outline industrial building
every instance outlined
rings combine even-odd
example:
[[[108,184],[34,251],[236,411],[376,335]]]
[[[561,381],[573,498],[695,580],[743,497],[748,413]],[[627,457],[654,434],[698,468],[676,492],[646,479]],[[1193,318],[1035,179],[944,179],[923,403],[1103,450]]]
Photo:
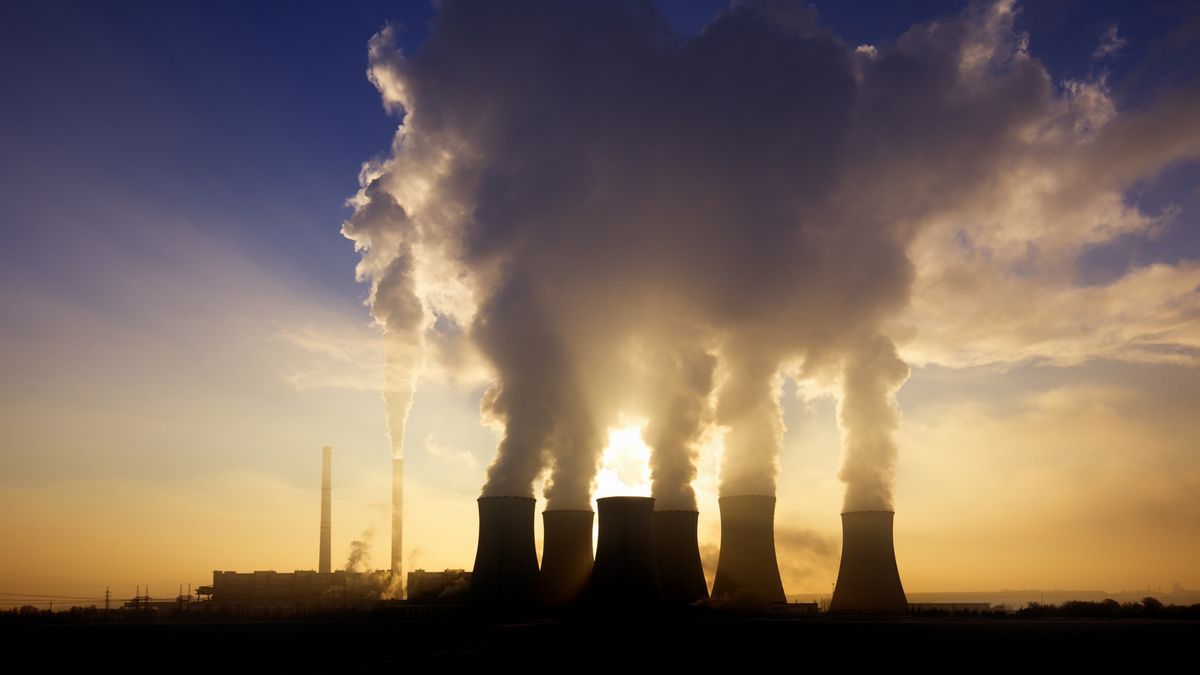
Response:
[[[198,588],[198,596],[205,597],[213,608],[238,611],[275,611],[288,612],[343,608],[364,608],[393,592],[394,573],[390,570],[368,571],[332,570],[332,527],[331,498],[332,448],[322,447],[321,503],[317,570],[299,570],[292,572],[265,570],[250,572],[214,571],[212,585]],[[393,552],[393,566],[398,559]]]
[[[328,573],[313,570],[286,572],[269,570],[243,573],[231,571],[213,571],[213,585],[199,587],[198,594],[208,597],[213,607],[227,610],[280,611],[286,612],[341,608],[365,608],[376,602],[387,589],[391,578],[390,571],[356,572],[341,570]]]
[[[426,571],[421,568],[407,573],[407,599],[411,602],[421,603],[460,602],[464,600],[470,583],[471,573],[461,569],[447,569],[440,572]]]

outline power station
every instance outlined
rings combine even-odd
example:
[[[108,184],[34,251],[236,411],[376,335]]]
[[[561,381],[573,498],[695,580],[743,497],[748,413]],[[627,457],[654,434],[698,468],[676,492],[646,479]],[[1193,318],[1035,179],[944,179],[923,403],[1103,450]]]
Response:
[[[788,605],[781,580],[774,537],[775,497],[768,495],[734,495],[719,497],[721,531],[719,556],[710,595],[698,545],[698,510],[656,510],[654,497],[616,496],[596,499],[596,510],[548,510],[542,513],[543,542],[540,566],[535,538],[536,499],[526,496],[487,496],[478,498],[479,530],[474,570],[416,571],[408,573],[408,599],[417,603],[456,603],[464,600],[476,607],[494,609],[573,608],[614,611],[642,608],[668,609],[702,605],[738,611],[786,615],[815,613],[816,605]],[[316,571],[240,573],[216,570],[212,586],[201,587],[216,606],[228,608],[317,608],[335,606],[363,606],[373,598],[398,598],[402,559],[403,459],[393,459],[391,569],[368,572],[332,569],[332,448],[322,447],[318,567]],[[830,614],[886,616],[907,614],[908,608],[893,547],[893,511],[850,511],[842,514],[843,544],[839,570],[829,610]]]
[[[596,609],[651,607],[684,607],[709,601],[713,607],[780,615],[812,613],[817,608],[787,605],[776,554],[774,534],[775,497],[768,495],[735,495],[720,498],[721,546],[711,598],[706,583],[697,540],[698,511],[655,510],[653,497],[618,496],[596,499],[597,513],[587,510],[550,510],[543,513],[544,536],[542,561],[539,569],[534,533],[536,499],[529,497],[479,497],[479,535],[475,565],[470,579],[469,598],[474,606],[492,608],[541,606],[551,608],[574,606]],[[843,513],[844,547],[830,612],[836,614],[903,615],[908,607],[899,576],[892,540],[892,511],[864,511]],[[599,526],[594,557],[591,543],[594,524]]]

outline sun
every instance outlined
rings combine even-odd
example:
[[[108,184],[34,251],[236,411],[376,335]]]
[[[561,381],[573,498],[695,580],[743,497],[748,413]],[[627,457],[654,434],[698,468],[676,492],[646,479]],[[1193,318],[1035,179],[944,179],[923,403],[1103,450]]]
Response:
[[[599,498],[614,496],[650,496],[650,448],[643,442],[642,431],[646,420],[636,420],[631,423],[616,427],[610,427],[608,433],[608,442],[601,455],[601,465],[596,477],[594,497]]]

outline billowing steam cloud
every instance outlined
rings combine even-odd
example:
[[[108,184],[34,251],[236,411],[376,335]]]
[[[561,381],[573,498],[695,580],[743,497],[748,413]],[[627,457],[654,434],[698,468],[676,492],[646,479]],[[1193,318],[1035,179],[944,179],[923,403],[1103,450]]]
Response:
[[[909,369],[899,357],[890,341],[880,337],[861,347],[847,360],[843,377],[843,390],[839,405],[839,420],[844,433],[845,459],[839,476],[846,484],[845,511],[892,510],[891,491],[897,454],[894,435],[899,423],[899,413],[892,395],[908,377]]]
[[[1109,123],[1116,113],[1101,80],[1056,86],[1013,28],[1013,3],[973,4],[960,15],[914,28],[887,46],[849,46],[819,25],[814,10],[785,1],[737,2],[691,40],[674,35],[649,1],[445,0],[422,47],[409,56],[392,49],[390,29],[372,40],[370,74],[389,108],[404,115],[390,158],[365,167],[355,214],[343,229],[363,253],[358,275],[372,282],[371,305],[392,346],[387,385],[393,440],[401,430],[426,339],[431,360],[451,370],[462,360],[464,336],[492,369],[483,414],[503,424],[504,434],[483,490],[485,495],[532,495],[532,483],[548,469],[547,508],[586,508],[605,433],[623,412],[644,415],[659,508],[693,508],[696,441],[711,423],[726,428],[721,494],[774,494],[782,427],[778,400],[785,373],[840,380],[847,509],[890,509],[899,416],[893,395],[909,374],[894,340],[920,345],[923,326],[908,323],[915,293],[950,288],[954,271],[938,264],[954,242],[984,251],[985,259],[1056,280],[1086,243],[1141,227],[1149,219],[1123,206],[1102,224],[1090,219],[1131,183],[1200,148],[1195,128],[1184,145],[1136,144],[1159,129]],[[1186,98],[1161,103],[1163,120],[1176,123]]]

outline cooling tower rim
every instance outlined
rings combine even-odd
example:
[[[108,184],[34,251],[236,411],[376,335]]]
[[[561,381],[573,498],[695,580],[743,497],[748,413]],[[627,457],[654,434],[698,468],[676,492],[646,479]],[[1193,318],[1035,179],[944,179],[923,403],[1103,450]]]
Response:
[[[611,502],[615,503],[619,502],[632,503],[636,503],[655,502],[655,497],[631,496],[610,496],[596,499],[598,505],[601,502]]]
[[[545,509],[542,514],[559,513],[585,513],[594,515],[594,511],[590,509]]]
[[[863,509],[861,510],[845,511],[840,514],[843,516],[862,513],[885,513],[895,515],[895,510],[879,509]]]
[[[486,500],[508,500],[506,499],[536,502],[536,498],[532,497],[509,495],[498,495],[494,496],[482,496],[476,499],[480,502]]]
[[[745,494],[739,494],[737,495],[733,495],[719,496],[717,501],[721,501],[729,499],[766,499],[775,500],[777,499],[775,495]]]

